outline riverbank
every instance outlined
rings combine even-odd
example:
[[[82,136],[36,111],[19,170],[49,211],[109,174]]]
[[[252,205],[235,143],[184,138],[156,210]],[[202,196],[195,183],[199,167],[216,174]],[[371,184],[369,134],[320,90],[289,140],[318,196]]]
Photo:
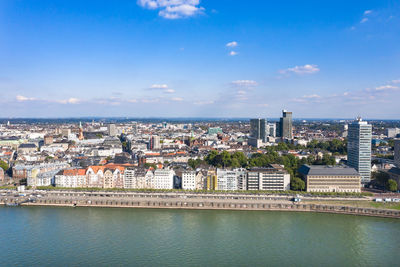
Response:
[[[22,194],[18,194],[14,191],[6,191],[0,198],[0,203],[10,205],[43,206],[97,207],[145,208],[187,209],[220,210],[246,210],[279,211],[316,212],[326,213],[345,214],[371,216],[381,217],[400,218],[400,210],[377,207],[371,206],[371,198],[366,197],[347,199],[349,198],[329,197],[303,197],[301,202],[293,203],[293,196],[285,196],[264,194],[254,195],[224,193],[226,194],[208,194],[181,192],[150,193],[136,192],[120,192],[98,191],[94,192],[58,191],[50,190],[52,191],[28,191]]]
[[[319,204],[302,204],[280,203],[270,203],[266,204],[260,203],[237,203],[215,202],[184,202],[180,201],[176,202],[164,201],[125,201],[109,200],[105,201],[99,200],[93,201],[89,201],[85,203],[79,201],[69,200],[37,200],[39,201],[22,203],[23,206],[52,206],[75,207],[91,207],[114,208],[128,208],[173,209],[187,209],[210,210],[237,210],[270,211],[303,212],[327,213],[355,215],[379,217],[392,218],[400,218],[400,211],[395,210],[383,209],[363,208],[348,206],[327,205]]]

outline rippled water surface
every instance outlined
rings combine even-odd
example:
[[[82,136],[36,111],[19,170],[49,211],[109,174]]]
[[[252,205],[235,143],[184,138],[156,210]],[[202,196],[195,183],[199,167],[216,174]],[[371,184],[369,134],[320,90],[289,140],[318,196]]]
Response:
[[[400,220],[343,215],[304,213],[246,211],[216,211],[194,210],[95,208],[30,207],[0,207],[0,266],[194,266],[377,266],[399,266],[400,258]]]

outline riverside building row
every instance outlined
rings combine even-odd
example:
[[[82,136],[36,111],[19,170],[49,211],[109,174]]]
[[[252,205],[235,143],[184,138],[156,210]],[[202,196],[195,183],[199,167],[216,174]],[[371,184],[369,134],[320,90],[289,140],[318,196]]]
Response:
[[[221,190],[225,191],[244,190],[268,190],[281,191],[290,189],[290,174],[279,165],[247,170],[242,168],[238,169],[225,169],[189,171],[185,171],[178,174],[173,169],[149,169],[138,167],[111,166],[91,166],[86,169],[68,169],[59,171],[54,177],[53,184],[57,187],[63,187],[72,188],[76,187],[114,188],[139,189],[168,189],[181,188],[187,190]]]

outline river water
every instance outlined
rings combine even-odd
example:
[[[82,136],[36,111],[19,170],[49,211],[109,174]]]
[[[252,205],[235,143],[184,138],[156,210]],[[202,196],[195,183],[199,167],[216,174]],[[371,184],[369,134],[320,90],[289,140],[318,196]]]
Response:
[[[0,207],[0,266],[7,266],[289,266],[399,266],[400,258],[400,220],[346,215],[286,212],[256,211],[190,210],[101,208],[37,207]]]

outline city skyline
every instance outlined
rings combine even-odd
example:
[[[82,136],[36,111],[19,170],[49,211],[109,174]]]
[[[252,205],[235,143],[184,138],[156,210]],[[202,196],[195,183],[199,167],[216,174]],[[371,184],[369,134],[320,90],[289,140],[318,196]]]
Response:
[[[364,1],[360,3],[337,1],[330,3],[316,1],[277,3],[254,1],[251,6],[243,2],[182,0],[173,1],[157,0],[133,0],[114,3],[107,1],[97,1],[93,4],[70,1],[43,1],[39,3],[7,1],[0,2],[0,34],[3,40],[0,45],[0,83],[2,118],[129,117],[148,118],[152,117],[259,118],[278,118],[282,109],[292,110],[295,118],[354,118],[359,115],[367,119],[398,119],[400,114],[397,104],[400,97],[400,50],[396,44],[400,42],[400,4],[389,1]]]

